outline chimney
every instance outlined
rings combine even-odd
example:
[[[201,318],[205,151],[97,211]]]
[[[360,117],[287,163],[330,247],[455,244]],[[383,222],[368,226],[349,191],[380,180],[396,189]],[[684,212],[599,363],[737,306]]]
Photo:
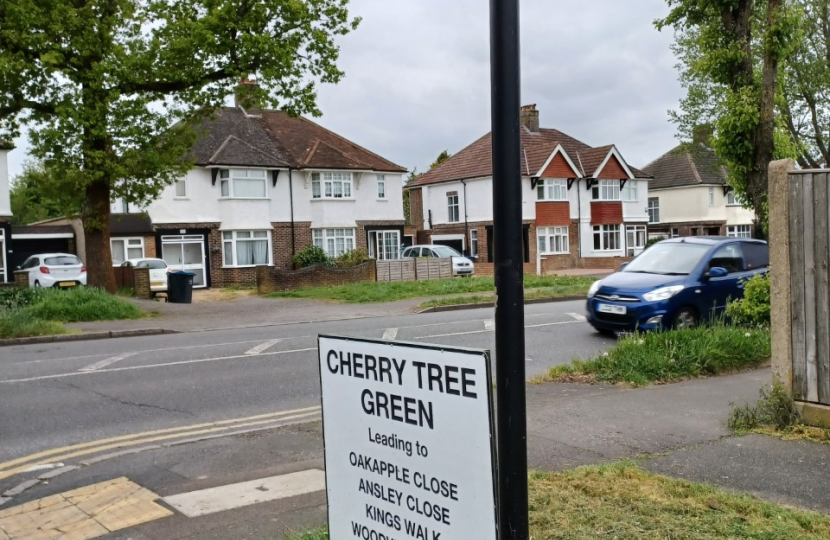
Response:
[[[259,89],[258,85],[255,79],[244,77],[236,87],[234,93],[234,105],[246,110],[253,109],[258,109],[262,107],[259,101],[259,96],[256,94]]]
[[[521,124],[525,127],[532,133],[539,133],[540,129],[539,112],[536,108],[536,104],[521,106],[520,113]]]

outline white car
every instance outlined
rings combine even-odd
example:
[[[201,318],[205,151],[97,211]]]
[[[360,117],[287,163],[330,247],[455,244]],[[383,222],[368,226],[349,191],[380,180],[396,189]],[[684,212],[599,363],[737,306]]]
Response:
[[[150,280],[150,289],[152,293],[165,292],[168,290],[168,265],[164,260],[156,258],[142,258],[138,259],[129,259],[123,262],[121,266],[126,267],[149,268]]]
[[[35,288],[47,287],[70,288],[87,284],[87,270],[85,266],[75,255],[63,253],[36,254],[28,258],[18,269],[28,272],[29,286]]]
[[[454,249],[450,247],[442,245],[415,245],[406,248],[401,255],[402,258],[417,258],[421,257],[430,258],[452,258],[452,266],[453,276],[472,276],[474,273],[474,263]]]

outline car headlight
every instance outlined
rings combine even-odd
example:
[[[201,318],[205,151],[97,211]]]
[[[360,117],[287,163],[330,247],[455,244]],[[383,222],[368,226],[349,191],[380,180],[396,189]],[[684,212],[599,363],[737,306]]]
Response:
[[[589,289],[588,294],[588,298],[591,298],[597,293],[601,286],[601,280],[594,282]]]
[[[643,297],[646,301],[653,302],[666,300],[674,296],[683,290],[686,287],[682,285],[676,285],[659,288],[643,295]]]

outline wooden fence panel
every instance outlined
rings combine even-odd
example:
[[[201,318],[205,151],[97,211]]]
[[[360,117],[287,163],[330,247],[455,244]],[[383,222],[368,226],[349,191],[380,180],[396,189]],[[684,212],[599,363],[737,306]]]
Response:
[[[444,259],[432,258],[421,258],[417,259],[404,259],[396,261],[377,261],[377,278],[378,282],[411,281],[420,281],[444,279],[452,278],[452,260],[448,258]]]
[[[791,285],[792,344],[793,364],[793,390],[795,395],[801,399],[806,399],[807,395],[806,336],[806,332],[804,252],[804,234],[805,224],[803,214],[804,205],[803,176],[795,175],[790,179],[789,194]]]
[[[134,269],[131,267],[119,267],[114,267],[114,274],[117,288],[128,288],[135,289],[135,282]]]
[[[806,365],[807,401],[818,402],[817,375],[816,336],[816,296],[815,239],[815,196],[813,174],[803,176],[802,182],[804,237],[804,320]]]
[[[828,187],[828,174],[814,174],[815,258],[816,278],[815,311],[816,325],[817,387],[818,401],[830,405],[830,306],[830,250],[830,187]]]

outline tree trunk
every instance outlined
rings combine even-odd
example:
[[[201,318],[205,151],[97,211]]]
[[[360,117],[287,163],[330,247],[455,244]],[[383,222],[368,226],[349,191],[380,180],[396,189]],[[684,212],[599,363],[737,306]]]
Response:
[[[106,180],[99,179],[87,186],[83,217],[83,221],[86,249],[86,263],[88,275],[88,285],[101,288],[113,294],[117,292],[116,284],[113,271],[109,229],[110,207],[110,188]]]

